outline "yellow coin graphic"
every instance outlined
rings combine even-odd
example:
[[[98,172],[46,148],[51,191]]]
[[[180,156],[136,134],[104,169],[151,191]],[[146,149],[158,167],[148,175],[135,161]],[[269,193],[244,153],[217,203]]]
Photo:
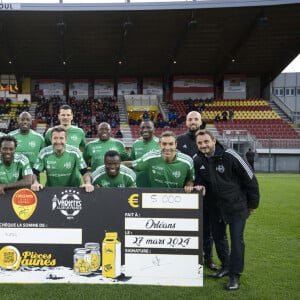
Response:
[[[13,246],[4,246],[0,251],[0,267],[6,270],[16,270],[19,268],[21,259],[20,253],[17,248],[16,248]]]

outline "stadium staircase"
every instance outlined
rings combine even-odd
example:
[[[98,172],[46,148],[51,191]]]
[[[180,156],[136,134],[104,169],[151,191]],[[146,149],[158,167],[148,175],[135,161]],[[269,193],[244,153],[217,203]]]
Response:
[[[159,108],[162,114],[164,119],[166,120],[168,115],[169,110],[168,107],[168,103],[164,101],[160,101],[162,102],[159,102]]]
[[[280,118],[288,123],[291,123],[290,118],[273,102],[269,102],[269,104],[273,111],[275,111],[280,117]]]
[[[37,103],[33,102],[32,102],[30,106],[28,111],[32,117],[32,120],[36,119],[35,118],[35,113],[37,105]]]
[[[117,104],[119,109],[120,125],[120,129],[122,133],[123,137],[123,139],[122,140],[126,147],[131,147],[134,141],[134,139],[133,139],[130,127],[128,124],[128,118],[126,106],[125,102],[123,97],[119,97],[118,100]]]

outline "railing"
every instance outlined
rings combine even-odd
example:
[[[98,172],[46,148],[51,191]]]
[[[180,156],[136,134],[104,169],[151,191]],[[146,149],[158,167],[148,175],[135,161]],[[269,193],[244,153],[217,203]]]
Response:
[[[273,94],[271,94],[271,101],[275,103],[289,118],[294,122],[292,123],[300,123],[300,114],[299,112],[295,112],[290,109],[282,100],[275,95]]]
[[[300,138],[298,139],[259,139],[255,142],[257,142],[257,148],[266,149],[300,149]]]

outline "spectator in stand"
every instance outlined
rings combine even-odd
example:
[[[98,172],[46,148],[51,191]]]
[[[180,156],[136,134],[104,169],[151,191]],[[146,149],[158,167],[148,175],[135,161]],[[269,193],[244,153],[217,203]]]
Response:
[[[218,113],[215,117],[215,121],[218,122],[222,121],[221,120],[221,118],[219,114]]]
[[[62,105],[59,110],[58,118],[60,123],[59,127],[61,127],[65,129],[67,133],[67,144],[78,147],[82,151],[83,151],[86,145],[86,140],[84,131],[80,128],[72,125],[73,116],[73,112],[71,107],[68,105]],[[46,133],[45,136],[45,142],[46,146],[51,144],[51,132],[54,128],[49,128]]]
[[[122,160],[128,160],[129,156],[125,148],[125,146],[121,141],[114,138],[111,138],[110,133],[111,135],[111,128],[109,124],[105,122],[101,122],[98,127],[98,135],[99,139],[97,139],[88,143],[84,151],[83,156],[87,164],[91,166],[92,173],[98,167],[104,164],[104,156],[106,152],[110,150],[114,150],[119,153]]]
[[[200,113],[204,111],[205,109],[205,103],[203,102],[199,109],[200,109]]]
[[[143,118],[145,120],[143,121],[148,120],[149,116],[148,110],[147,112],[146,110],[143,114]]]
[[[229,112],[229,120],[232,121],[234,117],[234,112],[235,111],[231,110]]]
[[[31,167],[32,168],[40,151],[45,145],[44,141],[44,137],[40,134],[31,129],[32,121],[32,117],[30,113],[26,112],[22,112],[19,116],[18,123],[20,128],[16,130],[9,133],[9,135],[15,137],[18,143],[16,150],[16,152],[24,154],[29,160]]]
[[[120,129],[116,132],[115,137],[116,138],[123,138],[123,135]]]
[[[154,122],[155,117],[155,113],[153,112],[152,112],[150,117],[150,121],[153,122]]]
[[[110,123],[111,127],[111,128],[115,129],[117,126],[117,121],[116,123],[115,119],[112,119]]]
[[[179,115],[177,120],[178,128],[182,128],[183,123],[186,121],[186,117],[183,115]]]
[[[222,121],[227,121],[228,114],[227,111],[223,111],[222,114]]]
[[[165,121],[162,119],[158,119],[156,124],[156,128],[164,128],[165,126]]]
[[[157,120],[163,120],[163,116],[161,112],[159,111],[157,115]]]

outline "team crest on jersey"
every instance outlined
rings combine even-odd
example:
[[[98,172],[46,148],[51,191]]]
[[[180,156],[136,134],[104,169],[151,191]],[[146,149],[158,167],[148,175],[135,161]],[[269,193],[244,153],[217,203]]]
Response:
[[[82,202],[80,198],[79,197],[79,192],[78,192],[74,190],[65,190],[65,191],[61,193],[61,198],[57,197],[57,195],[54,195],[52,199],[52,210],[59,210],[63,215],[67,217],[67,219],[74,219],[75,216],[78,215],[82,208]]]
[[[225,171],[225,167],[223,165],[219,165],[216,167],[216,171],[218,171],[220,173],[224,173]]]
[[[77,141],[78,137],[75,135],[71,135],[71,137],[70,137],[72,141]]]
[[[35,141],[31,141],[27,144],[32,148],[34,148],[36,145]]]
[[[13,175],[14,178],[18,179],[19,177],[19,173],[18,172],[14,172]]]
[[[179,178],[181,176],[181,172],[179,171],[176,171],[172,172],[172,174],[175,178]]]
[[[71,162],[66,162],[64,165],[64,166],[66,169],[70,169],[72,166]]]

